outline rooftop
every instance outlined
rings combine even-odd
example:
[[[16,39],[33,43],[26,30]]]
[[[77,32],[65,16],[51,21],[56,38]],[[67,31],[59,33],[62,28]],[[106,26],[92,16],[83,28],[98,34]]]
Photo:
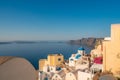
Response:
[[[47,56],[62,56],[62,54],[50,54]]]

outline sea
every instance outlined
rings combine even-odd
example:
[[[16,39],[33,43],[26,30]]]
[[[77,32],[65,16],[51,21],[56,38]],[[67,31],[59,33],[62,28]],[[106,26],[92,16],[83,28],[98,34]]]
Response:
[[[64,55],[64,59],[67,59],[65,60],[70,59],[68,58],[72,55],[70,54],[77,53],[78,48],[83,47],[84,47],[87,54],[89,54],[91,50],[91,48],[85,46],[70,44],[66,42],[40,42],[38,43],[20,43],[4,44],[0,44],[0,56],[10,56],[21,57],[26,59],[34,66],[37,71],[38,69],[38,64],[40,59],[47,59],[48,54],[60,54]]]

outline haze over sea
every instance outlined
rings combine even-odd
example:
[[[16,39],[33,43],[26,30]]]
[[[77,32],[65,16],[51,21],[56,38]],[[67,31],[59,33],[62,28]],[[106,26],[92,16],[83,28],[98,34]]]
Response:
[[[47,58],[47,55],[50,54],[60,53],[63,54],[65,59],[68,59],[71,55],[73,53],[77,53],[78,48],[82,46],[78,45],[72,45],[65,42],[59,43],[61,42],[40,42],[38,43],[26,43],[22,44],[24,43],[18,44],[20,43],[16,44],[18,43],[6,44],[0,44],[0,56],[16,56],[25,58],[31,62],[36,69],[38,69],[38,63],[39,59]],[[84,47],[86,49],[86,53],[89,53],[90,52],[90,48]]]

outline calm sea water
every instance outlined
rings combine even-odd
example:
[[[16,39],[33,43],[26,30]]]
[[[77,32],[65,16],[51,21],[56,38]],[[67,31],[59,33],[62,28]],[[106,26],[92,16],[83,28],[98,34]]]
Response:
[[[63,54],[65,59],[68,59],[71,55],[72,53],[76,53],[79,47],[82,47],[79,45],[71,45],[67,43],[63,43],[51,42],[42,42],[44,43],[40,42],[42,43],[37,43],[21,44],[0,44],[0,56],[14,56],[21,57],[25,58],[31,62],[36,69],[38,69],[38,63],[39,59],[47,58],[47,55],[50,54],[60,53]],[[90,51],[90,48],[84,47],[85,48],[87,53],[91,52]]]

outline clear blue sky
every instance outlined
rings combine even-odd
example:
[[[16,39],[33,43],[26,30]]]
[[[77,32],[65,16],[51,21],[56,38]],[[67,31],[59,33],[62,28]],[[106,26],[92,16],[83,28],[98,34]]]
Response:
[[[114,23],[120,23],[120,0],[0,0],[0,41],[5,40],[64,40],[79,39],[83,37],[101,37],[110,36],[110,25]]]

